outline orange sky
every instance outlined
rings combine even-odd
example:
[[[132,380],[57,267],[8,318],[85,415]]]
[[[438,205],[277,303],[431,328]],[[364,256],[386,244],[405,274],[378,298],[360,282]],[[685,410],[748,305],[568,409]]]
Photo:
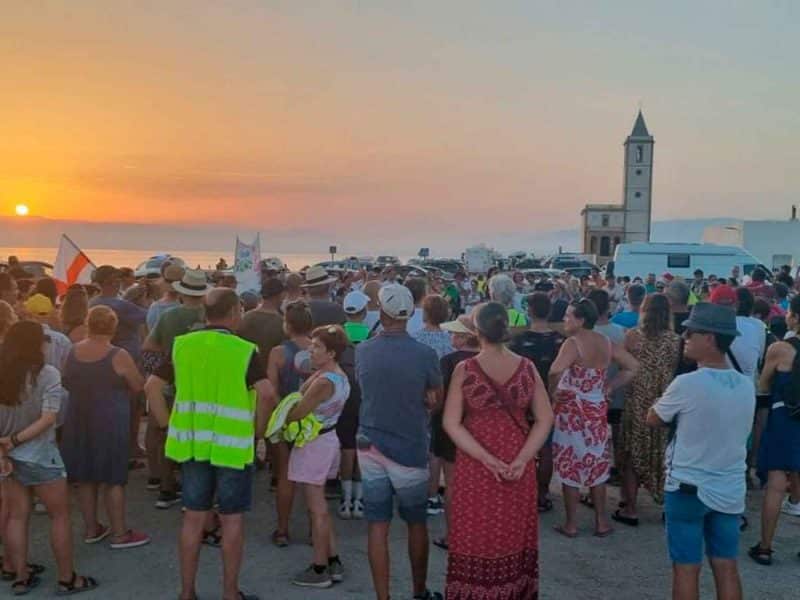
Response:
[[[714,11],[687,5],[661,14],[612,9],[551,9],[521,5],[493,8],[485,3],[325,3],[313,10],[295,2],[83,2],[26,2],[4,7],[1,24],[0,212],[9,215],[20,201],[39,216],[97,221],[223,222],[272,228],[315,227],[356,235],[363,227],[411,227],[445,234],[481,232],[489,243],[501,231],[577,227],[579,208],[586,202],[619,202],[621,195],[622,141],[630,131],[640,100],[655,140],[655,217],[744,216],[784,217],[799,188],[800,86],[787,67],[800,53],[794,9],[731,12],[724,23]]]

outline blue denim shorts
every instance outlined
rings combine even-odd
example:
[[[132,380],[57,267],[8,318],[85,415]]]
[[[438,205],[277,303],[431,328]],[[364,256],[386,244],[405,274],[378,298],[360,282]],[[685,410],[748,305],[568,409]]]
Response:
[[[247,512],[251,509],[253,480],[251,464],[242,470],[230,468],[216,467],[207,462],[189,461],[181,464],[182,482],[182,497],[183,505],[187,510],[203,512],[211,510],[216,496],[220,514],[237,514]]]
[[[679,564],[701,564],[703,560],[703,543],[709,558],[728,559],[737,559],[738,553],[740,530],[740,515],[721,513],[708,508],[696,495],[678,491],[668,491],[665,495],[666,532],[669,552],[672,562]]]
[[[427,519],[427,510],[429,469],[425,468],[407,467],[394,462],[381,453],[373,444],[366,448],[358,448],[358,462],[361,471],[364,501],[364,517],[369,522],[391,522],[394,511],[394,497],[397,496],[399,514],[404,521],[410,524],[425,523]]]

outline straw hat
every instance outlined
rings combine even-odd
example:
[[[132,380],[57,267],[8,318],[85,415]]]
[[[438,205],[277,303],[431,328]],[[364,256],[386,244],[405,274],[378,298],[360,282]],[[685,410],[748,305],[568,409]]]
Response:
[[[300,287],[312,287],[329,284],[336,282],[337,278],[329,275],[325,268],[319,265],[311,266],[306,272],[305,277],[305,283]]]
[[[187,296],[204,296],[209,290],[211,286],[207,283],[205,271],[197,270],[187,269],[180,281],[174,282],[172,285],[175,290],[180,293]]]

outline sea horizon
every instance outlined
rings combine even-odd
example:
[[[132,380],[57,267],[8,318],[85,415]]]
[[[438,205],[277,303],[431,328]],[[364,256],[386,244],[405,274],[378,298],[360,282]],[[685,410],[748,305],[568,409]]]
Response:
[[[109,264],[118,267],[135,267],[150,257],[161,254],[169,254],[181,258],[188,266],[206,269],[213,269],[220,258],[224,258],[228,265],[233,267],[233,249],[173,250],[166,248],[156,248],[151,251],[136,249],[83,248],[84,252],[95,265]],[[9,256],[16,256],[23,261],[41,261],[53,264],[58,251],[58,247],[34,247],[10,246],[0,248],[0,262],[6,262]],[[261,258],[279,257],[292,271],[298,271],[304,267],[329,260],[332,255],[321,253],[285,253],[262,250]],[[354,254],[343,254],[336,254],[336,259],[343,259]],[[403,262],[407,261],[412,256],[398,256]],[[356,256],[378,256],[360,253]]]

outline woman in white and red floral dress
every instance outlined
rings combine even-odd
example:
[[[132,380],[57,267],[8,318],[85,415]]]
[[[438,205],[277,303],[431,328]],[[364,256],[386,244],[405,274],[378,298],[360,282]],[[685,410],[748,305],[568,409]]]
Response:
[[[602,334],[592,331],[598,315],[594,302],[585,299],[570,305],[565,315],[564,330],[568,336],[550,370],[550,383],[553,390],[555,422],[553,436],[553,450],[555,471],[562,484],[566,515],[565,524],[554,527],[557,532],[568,537],[575,537],[578,531],[576,519],[580,487],[589,487],[595,512],[595,537],[605,537],[612,532],[605,510],[605,483],[609,476],[611,464],[610,458],[609,429],[607,418],[608,392],[629,382],[638,367],[637,361],[621,346],[615,346]],[[620,365],[620,371],[613,381],[607,381],[607,370],[612,361]]]

